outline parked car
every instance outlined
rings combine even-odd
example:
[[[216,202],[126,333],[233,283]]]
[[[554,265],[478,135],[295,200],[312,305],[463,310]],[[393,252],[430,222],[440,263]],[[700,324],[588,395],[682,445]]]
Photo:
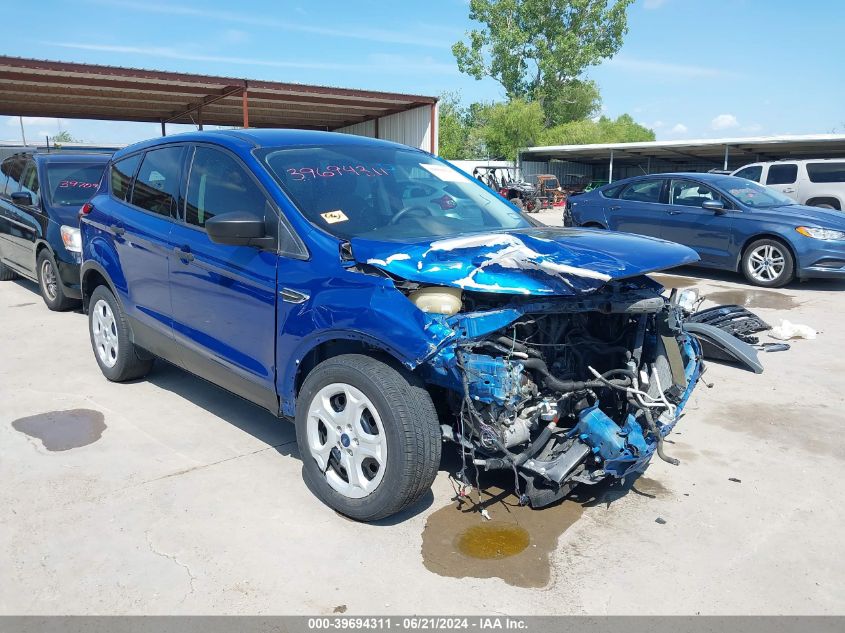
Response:
[[[823,208],[841,210],[845,210],[845,159],[812,159],[754,163],[743,167],[733,172],[735,176],[745,178],[763,184],[779,191],[798,203]]]
[[[795,278],[832,277],[845,278],[845,215],[835,211],[800,205],[780,192],[740,177],[706,173],[678,173],[634,177],[604,186],[592,192],[573,197],[564,212],[564,223],[626,232],[663,238],[693,247],[701,258],[695,265],[742,272],[751,284],[768,287],[781,287]]]
[[[78,305],[81,297],[79,272],[81,249],[78,225],[78,210],[96,191],[109,156],[105,154],[77,153],[18,153],[4,160],[0,166],[0,280],[8,281],[19,275],[38,283],[41,294],[48,308],[59,311]]]
[[[283,130],[245,130],[194,133],[157,139],[120,150],[113,158],[102,186],[82,211],[82,284],[94,357],[106,379],[119,382],[145,376],[158,356],[294,422],[306,483],[325,504],[357,520],[374,520],[403,510],[429,489],[439,466],[442,440],[453,441],[462,453],[461,481],[475,481],[470,469],[517,471],[523,497],[538,508],[564,496],[577,484],[642,472],[682,412],[701,370],[699,342],[684,331],[680,309],[644,274],[697,260],[692,249],[665,241],[606,232],[535,227],[496,193],[426,152],[383,141],[340,134]],[[429,190],[440,191],[445,182],[462,202],[446,212]]]

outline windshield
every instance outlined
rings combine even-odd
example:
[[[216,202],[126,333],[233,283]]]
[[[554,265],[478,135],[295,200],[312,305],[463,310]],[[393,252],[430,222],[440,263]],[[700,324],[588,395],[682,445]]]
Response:
[[[773,189],[744,178],[732,176],[726,176],[715,181],[717,185],[745,205],[752,208],[768,208],[795,204],[794,200]]]
[[[97,189],[106,164],[89,164],[56,163],[47,165],[47,188],[50,202],[55,205],[67,205],[80,206],[86,202],[93,196]]]
[[[419,151],[390,146],[345,145],[286,148],[267,148],[256,152],[307,219],[317,226],[342,239],[357,237],[380,240],[399,240],[436,237],[530,226],[520,213],[478,183],[449,166]]]

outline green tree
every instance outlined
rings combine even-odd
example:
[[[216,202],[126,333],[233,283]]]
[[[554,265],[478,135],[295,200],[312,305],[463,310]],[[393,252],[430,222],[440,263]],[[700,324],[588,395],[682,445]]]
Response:
[[[582,102],[590,92],[585,86],[591,83],[578,81],[585,69],[613,56],[620,48],[623,36],[627,31],[627,8],[634,0],[470,0],[470,18],[480,23],[482,27],[467,32],[468,41],[457,42],[452,49],[460,70],[478,79],[490,76],[502,85],[509,99],[519,98],[540,103],[544,111],[546,125],[553,125],[571,120],[564,105]],[[594,98],[591,102],[593,110],[598,106]]]
[[[438,105],[439,115],[438,137],[439,141],[439,155],[446,159],[458,159],[467,157],[467,143],[469,131],[466,113],[462,107],[457,93],[444,93],[440,98]]]
[[[505,103],[494,103],[478,110],[476,116],[478,135],[485,145],[488,157],[498,159],[517,160],[518,149],[538,144],[542,136],[544,124],[544,116],[540,103],[527,101],[517,98]]]
[[[602,116],[596,121],[588,119],[566,123],[544,130],[540,136],[539,144],[546,145],[589,144],[654,141],[655,137],[654,131],[639,124],[628,114],[624,114],[614,119]]]
[[[64,130],[59,132],[55,135],[50,138],[51,142],[55,145],[59,145],[63,143],[76,143],[80,142],[79,140],[74,138],[68,131]]]

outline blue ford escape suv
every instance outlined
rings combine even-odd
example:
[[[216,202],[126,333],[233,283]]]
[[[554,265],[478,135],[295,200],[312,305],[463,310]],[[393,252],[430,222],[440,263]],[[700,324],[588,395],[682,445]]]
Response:
[[[661,444],[680,416],[701,371],[699,342],[684,330],[682,312],[645,273],[697,261],[692,249],[662,240],[601,231],[536,227],[489,189],[428,153],[393,143],[348,135],[303,131],[245,130],[198,133],[162,138],[128,147],[114,155],[100,190],[82,210],[82,287],[95,359],[108,380],[123,381],[145,376],[158,356],[294,422],[307,486],[327,505],[357,520],[375,520],[401,511],[428,490],[438,469],[442,442],[453,442],[462,457],[458,478],[468,483],[480,473],[500,469],[513,474],[520,499],[539,508],[565,496],[575,486],[644,471],[654,453],[667,460]]]

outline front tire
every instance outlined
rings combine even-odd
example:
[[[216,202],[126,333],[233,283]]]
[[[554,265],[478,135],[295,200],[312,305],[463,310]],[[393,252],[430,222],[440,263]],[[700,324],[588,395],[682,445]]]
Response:
[[[742,259],[741,268],[745,277],[751,284],[763,287],[776,288],[786,285],[794,278],[795,272],[794,259],[789,249],[781,241],[765,238],[751,243],[744,251]]]
[[[63,287],[54,256],[49,249],[43,248],[37,258],[37,276],[40,293],[47,307],[52,311],[66,311],[81,304],[78,300],[66,296]]]
[[[96,360],[104,376],[110,381],[121,382],[143,377],[151,370],[153,360],[141,354],[132,341],[128,322],[121,306],[109,289],[101,285],[96,288],[91,295],[88,312],[90,339]]]
[[[416,502],[431,487],[440,462],[441,441],[439,424],[432,400],[420,381],[407,371],[372,357],[356,354],[348,354],[331,358],[319,364],[307,375],[297,399],[296,416],[297,441],[303,464],[303,476],[307,486],[321,501],[341,514],[360,521],[373,521],[398,513]]]

